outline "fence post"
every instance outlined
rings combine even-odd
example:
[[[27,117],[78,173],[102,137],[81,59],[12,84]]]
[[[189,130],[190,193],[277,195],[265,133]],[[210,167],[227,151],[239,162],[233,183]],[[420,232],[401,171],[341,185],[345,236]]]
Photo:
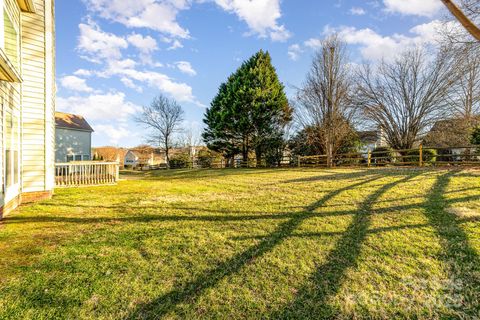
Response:
[[[423,165],[423,147],[421,144],[419,147],[419,166],[422,167]]]
[[[297,161],[297,166],[300,167],[301,167],[301,156],[298,156]]]
[[[371,152],[372,151],[368,150],[367,162],[367,166],[370,167],[371,165]]]

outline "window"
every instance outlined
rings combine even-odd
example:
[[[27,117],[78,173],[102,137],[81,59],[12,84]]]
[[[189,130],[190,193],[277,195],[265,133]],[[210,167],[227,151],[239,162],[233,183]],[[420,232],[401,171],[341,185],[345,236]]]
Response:
[[[0,20],[0,80],[11,82],[20,82],[21,79],[19,71],[20,59],[20,46],[19,29],[20,31],[19,21],[14,19],[10,13],[9,8],[5,3],[5,1],[0,1],[0,12],[4,13]]]
[[[7,187],[11,187],[11,186],[19,183],[19,142],[18,117],[10,111],[6,111],[5,116],[5,182]]]
[[[5,9],[3,11],[3,26],[4,40],[3,47],[4,45],[4,50],[8,58],[13,65],[18,71],[19,63],[19,58],[18,60],[19,52],[19,46],[18,33],[9,15]]]
[[[88,155],[74,154],[76,155],[67,155],[66,160],[67,158],[67,162],[76,161],[88,161],[90,160],[90,156]]]

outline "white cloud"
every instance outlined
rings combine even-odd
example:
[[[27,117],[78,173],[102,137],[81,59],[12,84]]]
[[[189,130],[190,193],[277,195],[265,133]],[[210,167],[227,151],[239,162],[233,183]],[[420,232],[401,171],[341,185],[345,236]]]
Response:
[[[277,20],[281,18],[280,0],[257,0],[253,1],[247,0],[214,0],[224,10],[235,14],[242,20],[246,22],[252,33],[257,34],[261,37],[270,37],[271,40],[276,41],[284,41],[291,37],[291,33],[286,29],[284,25],[279,25]]]
[[[188,85],[184,83],[180,83],[175,81],[167,75],[154,71],[147,71],[149,70],[142,71],[135,69],[136,64],[134,60],[127,59],[120,61],[114,61],[110,62],[106,70],[100,75],[104,77],[119,76],[125,80],[121,81],[131,87],[137,86],[134,81],[138,82],[145,83],[151,87],[157,88],[160,91],[170,95],[177,100],[181,102],[190,102],[202,106],[202,104],[197,101],[192,92],[192,88]],[[126,81],[125,79],[129,79],[131,81]]]
[[[166,34],[173,37],[184,38],[189,38],[189,31],[181,27],[176,20],[180,10],[188,9],[190,1],[184,0],[83,0],[89,10],[96,13],[103,18],[121,23],[128,27],[143,28],[148,28]]]
[[[129,78],[123,77],[120,80],[125,86],[134,90],[140,93],[144,92],[142,87],[135,84],[134,81]]]
[[[290,59],[294,61],[298,60],[303,50],[299,44],[293,44],[288,47],[288,54]]]
[[[130,43],[143,53],[148,54],[150,54],[158,49],[157,43],[155,39],[149,36],[145,36],[145,37],[140,34],[135,33],[127,37],[128,42]]]
[[[404,14],[405,15],[413,15],[431,17],[438,13],[443,7],[443,3],[439,0],[383,0],[384,5],[387,12]]]
[[[191,76],[195,76],[197,74],[196,72],[188,61],[179,61],[175,63],[175,65],[181,72]]]
[[[184,47],[181,41],[177,39],[174,39],[166,37],[162,37],[161,40],[161,41],[165,43],[170,44],[170,46],[166,49],[169,50],[175,50]]]
[[[123,139],[128,138],[132,136],[132,132],[129,131],[128,128],[123,125],[119,124],[114,125],[110,124],[98,124],[94,126],[95,132],[97,134],[102,134],[108,137],[110,143],[114,144],[118,144]]]
[[[175,50],[181,48],[183,48],[184,47],[182,43],[178,40],[175,40],[173,41],[171,46],[166,49],[169,50]]]
[[[131,69],[132,70],[125,70],[123,73],[128,77],[132,79],[140,82],[144,82],[153,87],[157,88],[161,91],[169,94],[177,100],[181,102],[189,102],[196,103],[196,100],[192,93],[192,88],[188,85],[184,83],[179,83],[174,81],[166,75],[157,72],[149,71],[139,71]]]
[[[109,61],[108,64],[108,68],[107,73],[116,74],[122,70],[125,69],[132,69],[136,67],[137,66],[137,62],[131,59],[125,59],[121,60],[117,60]]]
[[[80,92],[92,92],[93,90],[92,88],[88,86],[85,79],[80,78],[76,76],[65,76],[60,79],[60,82],[63,87],[70,90]]]
[[[384,58],[389,60],[406,49],[418,46],[422,46],[431,44],[435,44],[438,37],[437,31],[442,25],[441,21],[435,20],[428,23],[415,26],[409,30],[410,35],[396,34],[388,36],[381,35],[373,30],[368,28],[362,29],[357,29],[354,27],[347,27],[333,28],[327,27],[324,32],[326,35],[336,33],[349,44],[360,46],[360,52],[363,58],[374,61]],[[318,47],[321,43],[319,39],[311,39],[306,42],[306,45],[313,48]]]
[[[132,103],[125,100],[125,94],[121,92],[111,92],[113,93],[99,94],[92,94],[84,97],[82,96],[74,96],[66,98],[60,97],[57,98],[57,108],[60,110],[76,114],[81,114],[86,117],[87,120],[100,120],[104,121],[109,120],[114,120],[122,122],[126,121],[140,109],[140,107]]]
[[[128,48],[128,42],[123,38],[110,33],[105,32],[100,29],[98,25],[90,21],[88,24],[79,23],[80,34],[77,48],[85,58],[93,62],[99,63],[103,60],[119,59],[122,55],[120,50]]]
[[[285,41],[292,35],[283,25],[279,24],[277,20],[281,18],[280,0],[168,0],[83,0],[90,12],[94,13],[105,19],[121,23],[130,28],[146,28],[154,30],[177,40],[169,49],[181,47],[181,43],[177,39],[186,39],[190,38],[190,32],[178,23],[177,18],[180,11],[189,9],[193,2],[201,3],[213,1],[225,11],[236,14],[239,19],[246,22],[252,34],[257,34],[261,37],[268,37],[274,41]]]
[[[350,14],[353,15],[359,16],[367,14],[366,13],[366,12],[363,8],[359,7],[352,7],[349,11]]]
[[[320,47],[321,47],[322,43],[321,39],[313,38],[311,38],[304,42],[305,46],[312,49],[316,49]]]
[[[85,58],[95,63],[104,64],[104,69],[99,71],[92,71],[97,77],[109,78],[116,75],[126,87],[139,91],[143,90],[138,82],[145,84],[171,96],[181,102],[190,102],[204,107],[195,97],[190,86],[184,83],[178,82],[166,75],[155,71],[147,70],[138,70],[138,66],[142,64],[156,67],[163,66],[159,63],[153,63],[150,54],[157,49],[157,42],[152,37],[136,34],[132,34],[126,38],[121,37],[111,33],[105,32],[95,23],[89,20],[87,24],[80,24],[80,35],[78,42],[77,50],[83,54]],[[139,59],[134,60],[136,57],[125,59],[122,54],[122,49],[129,48],[129,43],[140,51]],[[196,75],[195,70],[188,64],[184,62],[180,62],[177,66],[181,71],[191,75]],[[168,0],[171,6],[182,7],[183,0]],[[87,0],[90,2],[95,2],[99,5],[107,5],[107,2],[102,0]],[[113,0],[110,5],[118,4],[119,11],[123,3]],[[128,5],[133,5],[127,0],[125,3],[125,12],[128,12]],[[139,4],[149,2],[146,0],[137,0]],[[175,47],[177,44],[177,39],[171,39]]]
[[[92,75],[93,74],[92,71],[84,69],[80,69],[76,70],[73,74],[77,76],[83,76],[88,77]]]
[[[148,64],[155,65],[153,61],[152,55],[154,51],[158,50],[157,41],[153,38],[149,36],[144,36],[140,34],[136,34],[134,33],[127,37],[128,42],[135,47],[140,51],[140,59],[144,64]]]

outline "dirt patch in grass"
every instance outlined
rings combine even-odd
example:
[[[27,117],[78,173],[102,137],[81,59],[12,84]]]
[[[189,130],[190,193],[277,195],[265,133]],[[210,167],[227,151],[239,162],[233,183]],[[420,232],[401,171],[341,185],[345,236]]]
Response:
[[[448,208],[447,211],[448,212],[455,215],[460,218],[475,218],[480,217],[480,211],[479,209],[475,209],[464,207],[451,207],[453,208]]]

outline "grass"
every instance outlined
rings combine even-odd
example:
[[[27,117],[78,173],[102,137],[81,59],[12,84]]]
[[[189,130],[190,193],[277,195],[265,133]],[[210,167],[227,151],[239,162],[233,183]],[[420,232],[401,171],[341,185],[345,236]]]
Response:
[[[0,319],[157,319],[214,318],[223,319],[268,318],[277,319],[446,318],[475,319],[480,315],[480,171],[466,171],[379,169],[363,170],[246,170],[164,171],[131,175],[117,186],[57,190],[54,199],[23,207],[0,223]]]

